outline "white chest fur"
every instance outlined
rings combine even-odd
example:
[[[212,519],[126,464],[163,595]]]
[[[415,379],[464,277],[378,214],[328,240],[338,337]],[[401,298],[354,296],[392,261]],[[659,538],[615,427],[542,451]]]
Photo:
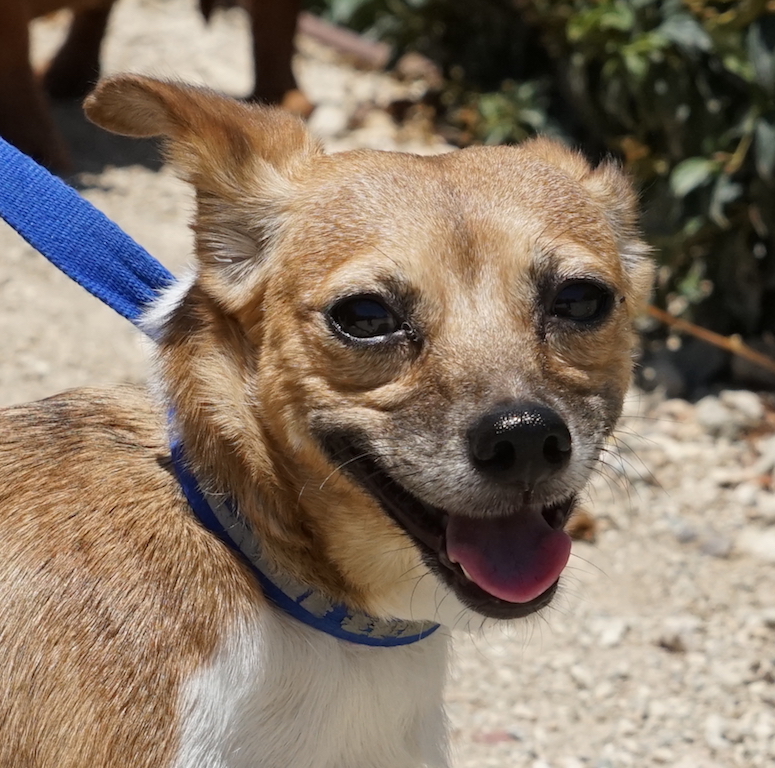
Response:
[[[446,726],[442,705],[442,691],[447,665],[447,639],[444,629],[413,645],[391,648],[372,648],[336,640],[272,609],[264,608],[260,614],[235,624],[226,635],[221,647],[209,666],[198,671],[185,686],[181,701],[181,748],[174,768],[420,768],[445,768],[448,764],[446,753]]]

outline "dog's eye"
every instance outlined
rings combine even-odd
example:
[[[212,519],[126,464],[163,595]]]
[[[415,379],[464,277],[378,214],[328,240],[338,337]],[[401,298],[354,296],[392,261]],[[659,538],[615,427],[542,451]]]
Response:
[[[355,297],[343,300],[334,306],[330,312],[330,317],[339,330],[346,335],[358,339],[366,339],[386,336],[394,333],[400,329],[401,323],[394,313],[380,301],[371,297]]]
[[[582,322],[588,322],[598,320],[607,314],[613,304],[613,294],[609,289],[597,282],[588,280],[578,280],[562,284],[554,296],[549,308],[550,314],[561,319]]]

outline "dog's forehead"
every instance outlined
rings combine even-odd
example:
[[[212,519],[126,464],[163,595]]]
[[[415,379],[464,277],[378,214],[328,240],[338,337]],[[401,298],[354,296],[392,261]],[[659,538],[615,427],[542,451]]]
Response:
[[[386,262],[408,275],[426,278],[443,272],[447,280],[457,275],[466,281],[477,280],[483,273],[506,272],[524,273],[539,259],[551,264],[550,254],[562,250],[566,262],[577,258],[581,271],[595,271],[616,281],[622,273],[614,235],[601,207],[582,186],[563,169],[518,148],[499,147],[460,151],[429,157],[395,153],[362,151],[324,157],[306,182],[297,204],[300,237],[306,241],[306,251],[321,255],[320,262],[326,273],[374,254],[374,262]]]
[[[473,148],[432,156],[422,156],[396,152],[364,151],[345,152],[320,158],[306,185],[312,202],[321,216],[345,206],[350,215],[359,213],[370,218],[422,215],[434,210],[443,218],[454,221],[459,217],[512,212],[516,210],[529,211],[542,217],[571,216],[581,208],[587,216],[594,213],[596,206],[580,184],[559,166],[518,147]]]

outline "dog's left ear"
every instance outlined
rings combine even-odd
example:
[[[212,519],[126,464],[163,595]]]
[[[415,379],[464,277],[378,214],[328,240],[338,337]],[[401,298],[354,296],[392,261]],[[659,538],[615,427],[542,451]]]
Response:
[[[632,296],[637,303],[646,301],[652,286],[654,267],[649,255],[652,249],[642,240],[638,225],[638,199],[631,180],[614,161],[605,161],[593,168],[580,154],[544,138],[536,138],[529,143],[531,152],[561,169],[583,186],[600,207],[614,235],[623,265],[632,283]]]
[[[277,221],[294,188],[293,180],[311,157],[323,151],[310,135],[301,120],[279,109],[246,104],[205,89],[133,75],[121,75],[101,81],[83,105],[88,118],[99,126],[120,134],[137,137],[162,137],[168,158],[181,176],[195,187],[197,195],[197,215],[194,227],[197,240],[197,250],[203,269],[226,289],[248,273],[247,267],[260,259],[277,226]]]

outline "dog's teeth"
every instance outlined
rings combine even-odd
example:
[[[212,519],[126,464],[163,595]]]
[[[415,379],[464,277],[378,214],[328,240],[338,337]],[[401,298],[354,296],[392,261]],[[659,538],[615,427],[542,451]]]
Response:
[[[459,564],[462,571],[464,575],[469,581],[473,582],[474,580],[467,571],[466,569],[463,565]]]

